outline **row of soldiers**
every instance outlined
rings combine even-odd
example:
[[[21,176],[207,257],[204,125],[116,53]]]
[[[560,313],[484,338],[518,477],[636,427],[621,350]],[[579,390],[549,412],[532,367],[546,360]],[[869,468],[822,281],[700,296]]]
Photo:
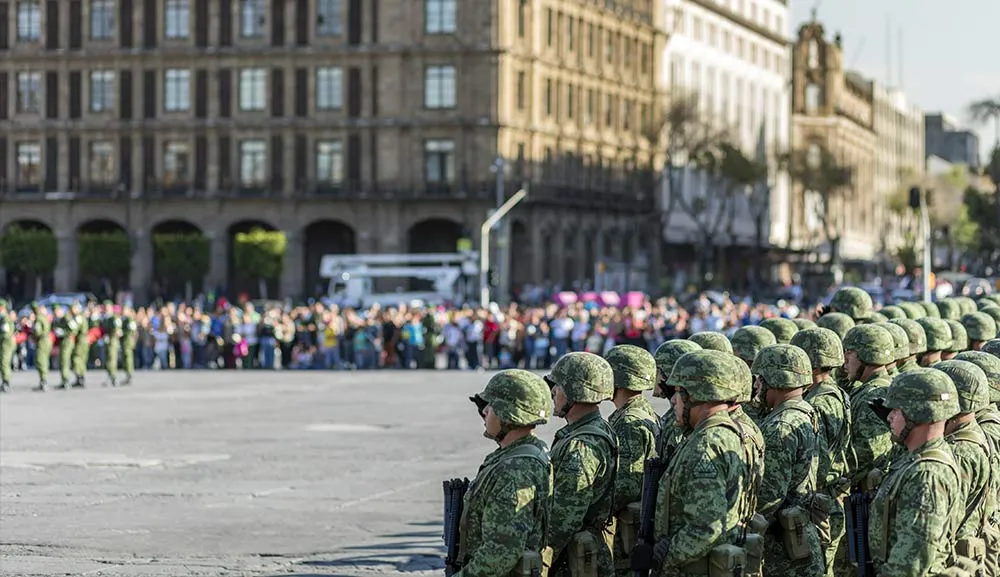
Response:
[[[35,367],[39,376],[39,384],[34,391],[46,392],[53,347],[58,346],[57,364],[61,376],[59,388],[86,387],[85,379],[91,347],[91,328],[99,327],[99,338],[104,339],[104,366],[108,375],[107,386],[130,385],[134,369],[134,352],[137,344],[138,328],[132,309],[125,307],[120,315],[115,312],[113,303],[106,301],[101,306],[93,308],[93,314],[89,319],[79,303],[75,302],[67,308],[59,304],[53,305],[51,318],[45,307],[36,302],[31,304],[34,318],[28,337],[35,345]],[[0,298],[0,392],[9,392],[13,358],[16,347],[16,326],[6,302]],[[118,378],[119,355],[123,358],[126,377],[122,383]]]
[[[874,312],[869,294],[852,286],[839,290],[816,320],[773,319],[737,330],[731,339],[711,331],[664,343],[653,355],[629,344],[616,346],[604,356],[574,352],[560,359],[545,378],[520,370],[505,370],[492,377],[482,392],[471,398],[484,421],[484,435],[500,446],[486,458],[473,480],[445,482],[446,574],[466,577],[514,575],[626,576],[859,576],[900,577],[1000,575],[1000,341],[997,334],[1000,300],[911,303]],[[553,414],[567,421],[555,434],[551,453],[533,431]],[[654,396],[671,399],[671,409],[659,417],[642,393],[652,389]],[[611,399],[615,411],[605,421],[598,406]]]

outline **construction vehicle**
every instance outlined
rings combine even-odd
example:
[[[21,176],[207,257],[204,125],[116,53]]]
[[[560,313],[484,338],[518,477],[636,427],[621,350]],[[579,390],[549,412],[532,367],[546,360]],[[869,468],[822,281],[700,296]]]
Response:
[[[453,305],[462,305],[476,294],[476,280],[478,273],[478,252],[467,251],[456,253],[355,255],[325,255],[320,262],[320,276],[329,280],[327,300],[342,307],[369,307],[373,305],[392,306],[418,301],[430,305],[446,304]],[[428,290],[408,291],[413,279],[428,281]],[[387,283],[387,279],[397,279],[401,281],[392,292],[384,292]],[[375,292],[380,287],[383,292]]]

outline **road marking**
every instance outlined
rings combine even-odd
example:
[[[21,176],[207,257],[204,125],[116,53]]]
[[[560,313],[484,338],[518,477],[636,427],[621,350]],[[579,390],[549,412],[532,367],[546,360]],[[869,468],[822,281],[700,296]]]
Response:
[[[340,504],[332,508],[332,510],[342,510],[360,504],[385,497],[391,496],[399,493],[436,482],[432,480],[426,480],[413,483],[394,489],[377,493]]]

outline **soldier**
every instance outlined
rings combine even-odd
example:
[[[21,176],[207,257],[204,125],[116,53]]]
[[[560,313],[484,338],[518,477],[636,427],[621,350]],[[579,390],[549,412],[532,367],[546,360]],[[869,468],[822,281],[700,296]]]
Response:
[[[769,412],[760,426],[765,440],[764,477],[761,483],[757,512],[764,516],[772,528],[772,534],[781,534],[782,538],[765,540],[764,563],[768,575],[803,576],[819,577],[824,574],[825,563],[817,529],[810,517],[813,498],[817,491],[818,451],[818,429],[816,411],[803,398],[804,388],[812,383],[812,367],[808,356],[801,348],[788,344],[778,344],[764,349],[758,355],[751,368],[760,389],[760,394]]]
[[[614,500],[618,521],[614,541],[613,554],[616,574],[622,577],[628,577],[630,573],[629,554],[636,541],[637,519],[633,523],[627,509],[630,503],[640,503],[645,461],[656,456],[656,440],[659,434],[658,418],[650,403],[643,395],[643,391],[652,390],[656,377],[656,364],[654,358],[643,348],[625,344],[614,346],[604,357],[613,369],[615,393],[612,400],[616,409],[607,420],[618,441],[619,448],[618,471],[616,478]]]
[[[953,320],[957,321],[960,320],[962,314],[961,309],[957,303],[951,299],[947,298],[937,302],[937,305],[940,315],[943,320]]]
[[[692,335],[687,339],[699,345],[704,349],[713,350],[729,353],[733,353],[732,345],[727,337],[722,333],[710,331],[703,331]]]
[[[989,403],[989,390],[986,374],[977,366],[966,361],[952,360],[937,363],[933,368],[942,371],[950,377],[957,389],[959,413],[946,423],[945,434],[959,468],[962,493],[964,500],[961,521],[957,528],[955,548],[958,553],[981,566],[986,562],[986,526],[994,510],[997,496],[1000,492],[996,475],[991,475],[992,444],[976,421],[975,414]]]
[[[868,536],[871,553],[878,577],[928,577],[945,571],[951,553],[957,519],[956,510],[961,510],[961,493],[954,488],[959,487],[959,470],[944,436],[945,423],[958,412],[957,390],[948,375],[932,368],[920,368],[895,377],[883,400],[877,400],[876,410],[892,409],[888,416],[893,440],[904,447],[908,455],[895,461],[871,503]]]
[[[4,299],[0,299],[0,393],[5,392],[9,392],[15,346],[15,329],[9,313],[7,309],[7,304]]]
[[[778,343],[775,334],[762,326],[754,326],[750,325],[739,328],[732,336],[731,341],[734,354],[746,363],[748,367],[752,365],[754,359],[761,349]]]
[[[122,330],[122,353],[126,378],[122,385],[125,386],[131,385],[134,371],[135,349],[136,349],[138,334],[138,325],[135,319],[133,309],[129,306],[123,307]]]
[[[963,315],[960,321],[966,329],[970,350],[978,351],[984,342],[997,338],[997,327],[996,323],[992,317],[982,312],[973,312]]]
[[[905,311],[898,306],[894,305],[889,305],[881,308],[879,312],[889,320],[903,318],[907,318]]]
[[[967,332],[959,320],[947,319],[945,321],[948,325],[951,332],[952,338],[951,344],[947,350],[942,352],[941,360],[951,360],[959,353],[968,350],[968,341]]]
[[[852,318],[843,313],[831,312],[824,315],[817,319],[816,323],[818,327],[833,330],[842,340],[850,328],[853,328],[856,324]]]
[[[846,314],[857,324],[865,322],[869,322],[873,308],[873,303],[870,295],[862,289],[855,287],[847,286],[839,289],[833,296],[829,305],[819,311],[821,315],[831,312],[838,312]]]
[[[1000,338],[996,339],[993,339],[983,344],[981,348],[981,352],[985,352],[993,355],[1000,358]]]
[[[535,426],[547,423],[551,414],[551,399],[544,380],[529,371],[513,369],[498,372],[491,378],[482,392],[470,398],[477,406],[484,421],[483,436],[496,442],[500,448],[487,456],[467,491],[459,531],[459,571],[455,574],[462,577],[519,575],[518,568],[525,566],[541,569],[541,552],[550,512],[552,485],[551,469],[547,445],[534,434]]]
[[[698,350],[702,350],[701,346],[689,340],[677,339],[666,342],[659,346],[654,354],[654,358],[657,368],[657,382],[652,396],[660,398],[669,398],[664,385],[673,369],[675,362],[684,354]],[[672,404],[664,413],[661,418],[659,424],[660,433],[657,442],[656,451],[658,456],[665,457],[675,449],[684,438],[684,429],[678,426]]]
[[[892,337],[894,346],[893,361],[885,366],[890,379],[899,374],[898,367],[904,364],[910,357],[910,350],[909,341],[906,331],[899,325],[892,322],[880,322],[874,324],[887,330]]]
[[[879,326],[856,326],[849,331],[843,343],[845,359],[845,373],[851,384],[847,391],[850,400],[852,420],[851,439],[852,450],[848,455],[849,460],[853,455],[852,470],[852,486],[867,491],[877,484],[875,479],[868,480],[869,472],[885,467],[892,447],[891,432],[885,419],[873,411],[870,405],[872,401],[882,398],[889,384],[885,367],[892,359],[894,345],[890,333]]]
[[[59,366],[61,378],[59,389],[68,389],[71,385],[70,381],[75,341],[78,337],[79,328],[78,321],[75,315],[66,313],[64,307],[55,304],[53,308],[54,314],[53,329],[59,349]]]
[[[798,327],[790,320],[778,317],[776,318],[769,318],[764,320],[760,323],[760,327],[765,329],[773,333],[778,344],[787,344],[798,330]]]
[[[587,572],[605,577],[615,574],[611,549],[614,532],[613,503],[618,462],[618,444],[613,432],[600,413],[599,404],[612,398],[614,390],[614,373],[608,362],[599,356],[583,352],[571,352],[559,359],[545,379],[551,388],[554,404],[554,414],[566,420],[568,424],[556,432],[551,456],[554,483],[552,509],[543,557],[550,575],[560,576]]]
[[[849,400],[846,393],[836,383],[832,375],[834,370],[844,365],[844,355],[841,341],[832,330],[817,328],[798,332],[790,343],[805,351],[809,358],[812,369],[812,384],[808,387],[804,399],[815,408],[818,419],[819,462],[817,476],[817,489],[832,498],[829,519],[817,524],[825,560],[826,576],[834,576],[834,562],[839,544],[846,531],[844,502],[850,488],[848,453],[851,448],[850,434],[852,421]]]
[[[818,326],[816,322],[805,318],[793,318],[792,321],[796,326],[798,330],[805,330],[810,328],[814,328]]]
[[[80,304],[76,302],[71,306],[72,315],[75,315],[77,326],[76,338],[73,349],[73,371],[76,377],[75,387],[81,388],[85,387],[85,377],[88,365],[90,345],[89,338],[89,330],[90,326],[86,316],[82,312]]]
[[[633,553],[633,567],[637,569],[655,568],[658,575],[709,575],[709,565],[730,566],[739,553],[731,547],[739,544],[741,527],[752,514],[753,503],[747,497],[747,487],[754,481],[746,464],[741,428],[732,419],[728,408],[744,395],[745,385],[733,378],[736,358],[714,349],[687,353],[678,359],[665,385],[673,393],[671,399],[678,424],[691,432],[678,449],[660,479],[657,495],[655,526],[656,544],[651,549],[643,543]]]
[[[935,302],[927,301],[922,301],[917,304],[923,308],[926,316],[923,318],[941,318],[940,311]]]
[[[925,367],[933,366],[937,362],[941,360],[941,354],[950,347],[952,338],[951,334],[951,330],[947,322],[939,318],[929,316],[916,321],[923,329],[926,336],[927,346],[927,350],[918,360],[919,365]]]
[[[991,301],[988,301],[989,305],[982,308],[978,311],[989,316],[994,320],[994,323],[997,327],[997,332],[1000,333],[1000,307]]]
[[[52,326],[45,307],[33,301],[31,307],[35,317],[32,326],[31,338],[36,347],[35,356],[35,366],[39,376],[39,384],[35,391],[44,392],[47,386],[47,379],[51,362],[52,342],[51,338]]]
[[[105,367],[107,371],[110,385],[114,387],[118,385],[117,378],[118,363],[121,346],[121,340],[124,333],[122,320],[114,311],[112,301],[105,301],[103,308],[103,328],[106,340],[105,357]]]
[[[927,337],[922,327],[918,324],[916,320],[907,318],[909,319],[896,319],[888,322],[896,324],[902,328],[906,333],[909,345],[909,351],[910,355],[901,365],[897,360],[897,369],[899,373],[904,373],[919,367],[917,360],[919,356],[924,354],[927,350]],[[921,307],[917,307],[922,313],[923,309]]]

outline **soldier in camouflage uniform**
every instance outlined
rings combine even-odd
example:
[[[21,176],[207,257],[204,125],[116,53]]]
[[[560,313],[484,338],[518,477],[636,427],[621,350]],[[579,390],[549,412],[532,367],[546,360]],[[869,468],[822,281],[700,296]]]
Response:
[[[803,398],[804,388],[812,384],[812,367],[808,355],[801,349],[791,344],[778,344],[764,349],[758,355],[751,369],[756,378],[768,412],[761,425],[765,441],[764,475],[759,494],[757,511],[769,521],[773,538],[765,540],[764,565],[769,576],[819,577],[825,573],[825,562],[818,532],[810,517],[812,502],[818,488],[817,478],[819,454],[817,412]],[[799,541],[793,547],[788,541]]]
[[[905,373],[920,367],[917,361],[918,357],[927,352],[927,340],[926,335],[923,329],[917,321],[909,318],[907,319],[896,319],[888,322],[896,324],[902,328],[906,333],[909,345],[909,350],[910,356],[901,364],[897,363],[897,368],[899,373]]]
[[[931,301],[922,301],[918,303],[924,310],[926,315],[924,318],[941,318],[939,309],[935,303]]]
[[[749,365],[734,356],[730,360],[733,367],[734,382],[740,386],[742,393],[729,408],[730,416],[742,430],[746,461],[754,482],[747,487],[748,494],[755,504],[760,482],[763,480],[765,441],[759,425],[746,410],[751,406],[754,395],[754,380]]]
[[[946,570],[951,553],[958,513],[963,509],[959,483],[959,468],[944,437],[945,422],[958,413],[957,390],[948,375],[932,368],[921,368],[897,376],[878,403],[891,411],[888,417],[892,431],[892,439],[907,451],[893,462],[887,477],[880,486],[870,506],[868,535],[870,551],[879,577],[930,577]]]
[[[891,335],[886,329],[873,325],[862,325],[851,329],[843,341],[845,360],[845,373],[851,384],[847,391],[851,405],[852,424],[851,435],[851,450],[847,456],[851,458],[852,484],[867,491],[874,488],[867,478],[872,471],[884,469],[892,449],[891,434],[887,422],[871,408],[870,404],[876,400],[882,399],[890,382],[885,367],[892,360],[894,345]]]
[[[992,317],[982,312],[972,312],[962,316],[961,322],[966,329],[970,350],[978,351],[985,342],[997,338],[997,327],[996,323]]]
[[[773,333],[778,344],[788,344],[798,329],[794,322],[788,319],[778,317],[776,318],[769,318],[764,320],[760,323],[760,327],[765,329]]]
[[[1000,339],[993,339],[983,344],[981,348],[981,352],[985,352],[993,355],[1000,358]]]
[[[104,338],[106,339],[105,356],[105,367],[108,374],[109,384],[114,387],[118,385],[117,379],[118,363],[121,346],[121,340],[124,333],[122,319],[114,312],[113,305],[110,301],[105,301],[103,308],[104,317],[103,322]]]
[[[728,555],[725,547],[738,543],[741,529],[752,514],[753,504],[746,490],[754,481],[748,468],[740,426],[732,420],[728,407],[746,393],[744,385],[733,378],[737,360],[732,355],[714,350],[689,352],[678,359],[664,387],[673,389],[672,400],[678,424],[691,432],[677,450],[660,479],[657,492],[656,517],[654,522],[655,546],[640,545],[633,554],[635,568],[653,568],[656,575],[708,576],[710,562],[724,561]]]
[[[854,327],[856,324],[852,318],[844,313],[833,312],[827,313],[820,317],[816,322],[817,326],[821,328],[826,328],[835,332],[842,339],[846,335],[847,331]]]
[[[968,350],[968,339],[967,332],[959,320],[948,319],[944,321],[948,324],[952,337],[951,345],[947,350],[942,352],[942,360],[951,360],[959,353]]]
[[[750,325],[739,328],[733,335],[731,339],[733,353],[747,364],[747,366],[751,366],[757,354],[765,347],[777,344],[775,333],[761,326],[754,326]]]
[[[645,460],[656,457],[656,440],[659,434],[658,417],[650,403],[643,395],[643,391],[653,389],[656,377],[656,364],[652,355],[642,348],[627,344],[614,346],[604,357],[613,369],[615,391],[613,399],[616,409],[607,420],[617,438],[619,447],[619,467],[616,479],[614,500],[618,520],[613,549],[616,574],[622,577],[630,576],[629,554],[636,541],[636,528],[633,523],[622,523],[623,519],[629,521],[627,506],[632,503],[640,503]]]
[[[704,349],[729,353],[733,352],[732,346],[728,338],[722,333],[711,331],[703,331],[692,335],[687,339],[699,345]]]
[[[825,559],[826,575],[830,577],[834,576],[834,561],[839,544],[846,531],[846,523],[844,503],[850,489],[848,452],[852,449],[850,434],[852,422],[850,404],[847,394],[837,385],[832,376],[834,369],[844,365],[844,356],[841,340],[832,330],[817,328],[798,332],[790,343],[800,348],[808,355],[812,369],[812,383],[808,388],[804,398],[816,411],[818,419],[819,462],[817,476],[817,488],[832,499],[828,520],[817,524]]]
[[[887,321],[874,324],[887,330],[892,337],[894,345],[893,361],[885,366],[890,379],[899,374],[898,367],[903,365],[910,356],[910,351],[909,340],[905,331],[900,325]]]
[[[59,305],[53,306],[54,318],[52,329],[59,347],[59,366],[61,378],[59,389],[68,389],[71,385],[70,379],[72,372],[72,366],[75,341],[78,337],[79,329],[78,321],[75,315],[66,313],[63,307]]]
[[[934,368],[947,374],[955,385],[958,395],[959,413],[946,423],[945,434],[959,468],[964,511],[956,531],[956,550],[985,569],[986,529],[995,508],[997,497],[1000,493],[997,476],[991,473],[992,445],[976,421],[975,414],[989,403],[989,389],[986,374],[977,366],[966,361],[951,360],[937,363]]]
[[[614,536],[614,496],[618,462],[618,444],[613,432],[600,413],[599,404],[612,398],[614,390],[614,373],[608,362],[599,356],[583,352],[571,352],[559,359],[545,379],[552,391],[555,415],[567,420],[567,425],[556,432],[551,455],[554,484],[552,509],[543,558],[551,576],[571,575],[570,568],[586,562],[595,565],[597,576],[608,577],[615,574],[611,548]]]
[[[122,322],[122,354],[126,376],[123,386],[131,385],[134,371],[135,350],[137,345],[138,331],[138,325],[135,319],[134,312],[130,306],[123,307]]]
[[[887,305],[889,306],[882,307],[879,312],[889,320],[903,318],[907,318],[906,313],[899,306],[895,305]]]
[[[793,318],[792,321],[796,326],[799,331],[817,327],[817,323],[811,320],[803,318]]]
[[[535,427],[546,423],[551,416],[551,398],[543,379],[528,371],[513,369],[499,372],[491,378],[482,392],[470,398],[477,406],[484,421],[484,436],[496,442],[500,448],[487,456],[467,491],[459,527],[459,562],[461,569],[455,574],[464,577],[518,576],[520,567],[534,567],[541,571],[541,554],[551,506],[552,478],[547,445],[534,434]]]
[[[950,348],[952,339],[951,330],[947,322],[939,318],[935,318],[930,316],[916,321],[923,329],[926,336],[927,346],[927,351],[917,360],[920,366],[928,367],[941,360],[942,353]]]
[[[698,350],[702,350],[701,346],[694,342],[682,339],[676,339],[664,343],[659,346],[654,354],[654,358],[657,368],[657,383],[652,396],[660,398],[669,398],[669,394],[665,391],[664,384],[672,371],[676,361],[684,354]],[[660,419],[659,424],[660,433],[657,440],[656,451],[659,456],[664,457],[680,444],[686,432],[678,425],[671,405],[664,413]]]
[[[33,302],[31,306],[34,316],[32,327],[31,338],[36,347],[35,358],[35,366],[39,376],[39,384],[34,391],[45,392],[47,385],[47,379],[50,367],[53,343],[51,339],[52,325],[45,307]]]
[[[7,308],[7,304],[4,299],[0,299],[0,393],[5,392],[9,392],[12,369],[13,356],[15,348],[15,328]]]
[[[74,303],[71,308],[72,314],[76,317],[77,329],[76,338],[73,351],[73,371],[76,377],[76,382],[73,386],[81,388],[85,387],[85,378],[88,365],[90,347],[89,336],[90,325],[88,320],[78,303]]]
[[[962,314],[960,308],[957,303],[951,299],[947,298],[937,302],[937,305],[940,316],[943,320],[954,320],[956,321],[960,320]]]
[[[838,289],[831,299],[830,304],[821,311],[821,313],[838,312],[846,314],[857,324],[865,322],[870,322],[871,315],[873,311],[873,303],[870,295],[862,289],[848,286]]]
[[[989,301],[989,305],[983,307],[978,311],[989,316],[994,320],[994,324],[997,326],[998,330],[997,332],[1000,332],[1000,307],[991,301]]]

